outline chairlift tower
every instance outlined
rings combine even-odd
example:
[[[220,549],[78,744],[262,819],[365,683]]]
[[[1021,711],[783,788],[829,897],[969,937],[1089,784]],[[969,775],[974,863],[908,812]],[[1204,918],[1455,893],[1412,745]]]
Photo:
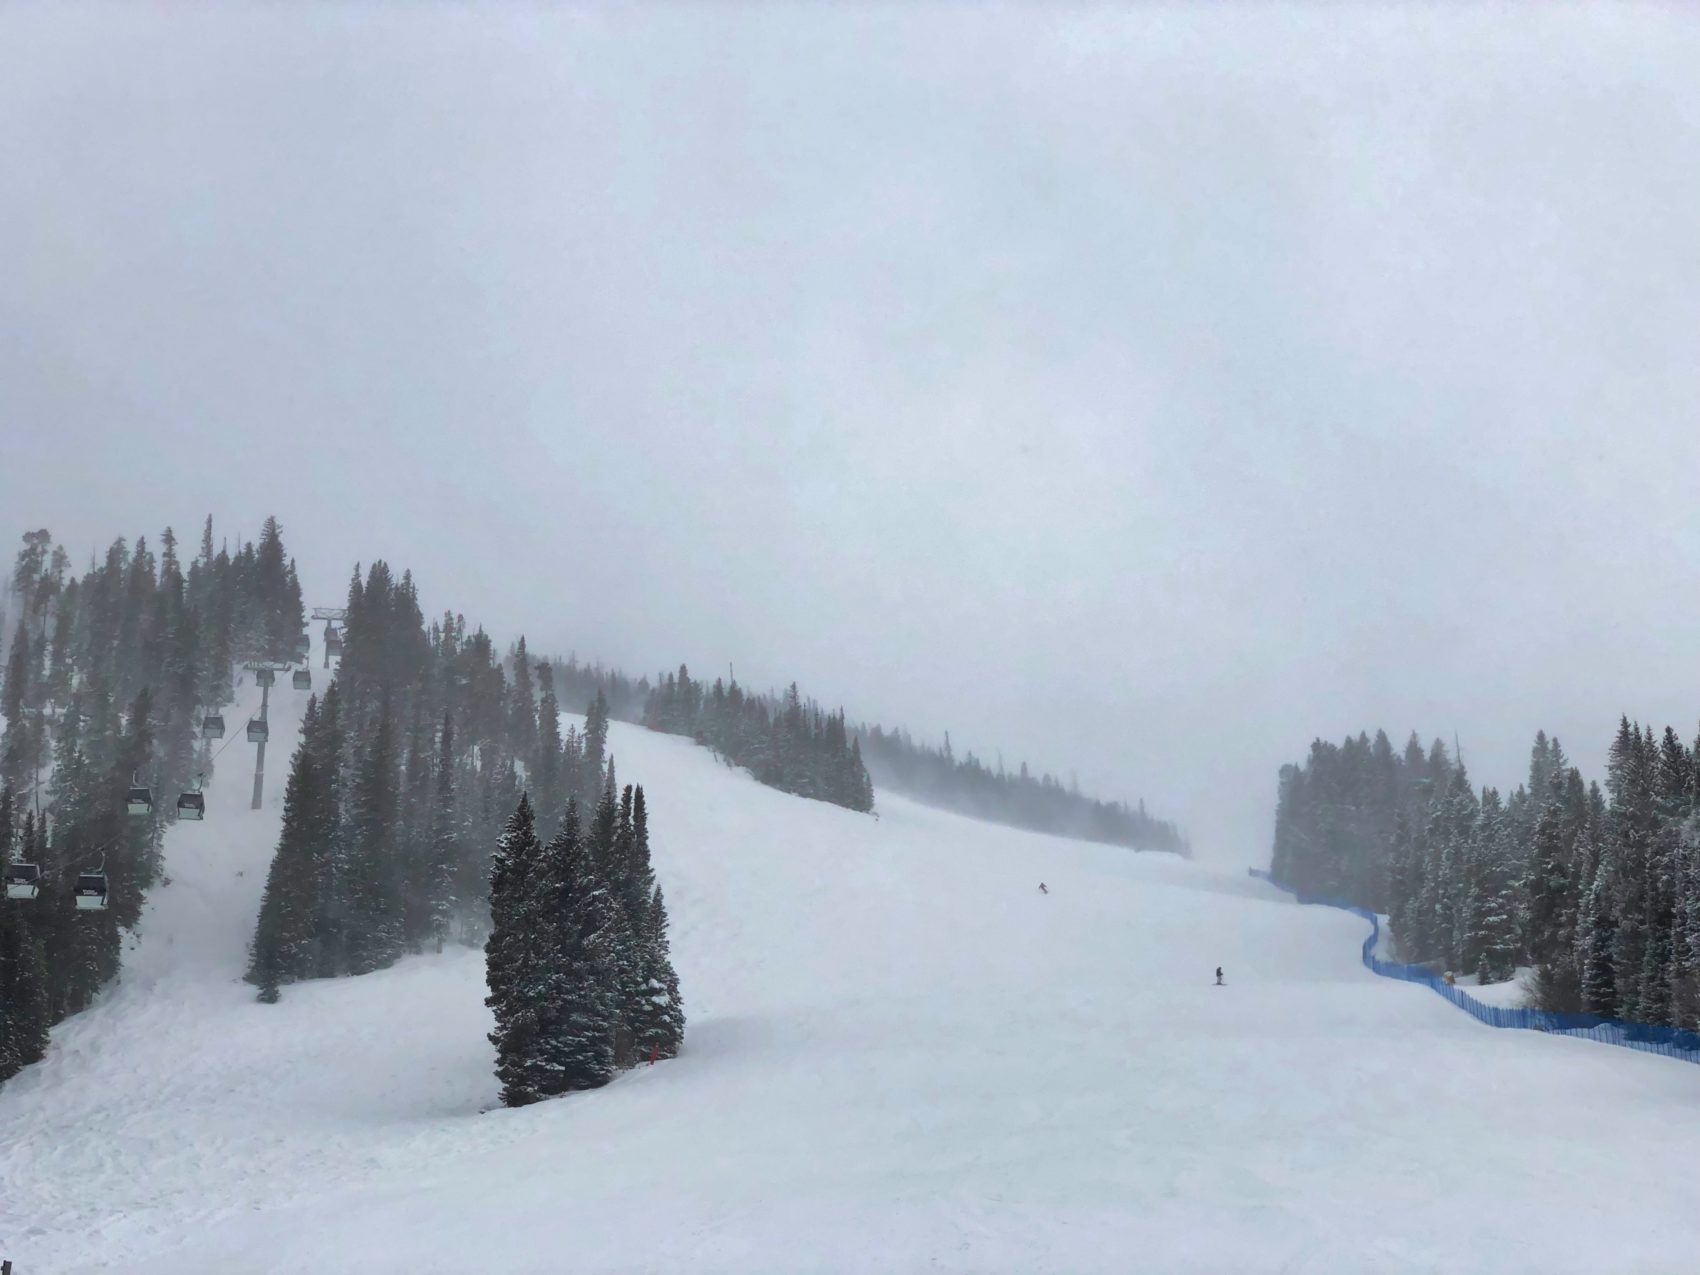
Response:
[[[256,761],[252,794],[251,809],[258,810],[262,808],[265,752],[269,736],[269,692],[277,672],[287,670],[290,665],[273,663],[251,663],[243,666],[256,674],[256,682],[262,686],[262,703],[258,720],[260,731],[257,739]],[[250,721],[249,730],[250,739],[254,737],[254,722]]]

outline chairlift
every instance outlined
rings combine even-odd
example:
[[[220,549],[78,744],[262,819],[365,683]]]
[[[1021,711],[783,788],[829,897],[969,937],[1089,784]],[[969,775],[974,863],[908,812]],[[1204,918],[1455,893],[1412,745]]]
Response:
[[[311,680],[310,671],[304,667],[294,671],[292,678],[293,688],[297,690],[307,690],[311,688]]]
[[[79,872],[74,891],[75,908],[79,910],[103,910],[107,908],[109,890],[107,877],[103,871]]]
[[[27,863],[7,863],[4,868],[3,874],[5,897],[10,900],[33,900],[38,896],[40,881],[40,870],[38,865]]]
[[[129,816],[144,817],[152,814],[154,805],[150,787],[133,782],[127,791],[126,809]]]
[[[225,723],[221,714],[209,714],[203,718],[202,729],[203,739],[222,739],[225,734]]]
[[[268,722],[261,718],[250,718],[247,727],[247,738],[249,742],[260,743],[265,742],[269,736]]]
[[[275,672],[269,668],[260,668],[255,671],[255,685],[262,688],[270,687],[275,684]]]
[[[326,636],[325,647],[328,656],[339,657],[343,654],[344,644],[341,632],[332,631]]]

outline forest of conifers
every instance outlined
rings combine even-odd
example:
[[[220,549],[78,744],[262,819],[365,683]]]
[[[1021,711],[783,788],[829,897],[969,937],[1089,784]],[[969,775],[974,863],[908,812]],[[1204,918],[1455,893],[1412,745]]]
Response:
[[[1438,741],[1425,751],[1414,735],[1399,753],[1382,733],[1313,744],[1307,761],[1281,771],[1272,866],[1274,878],[1305,893],[1388,913],[1401,956],[1411,961],[1492,981],[1508,980],[1519,965],[1533,967],[1532,989],[1540,1007],[1663,1026],[1700,1027],[1700,744],[1690,747],[1669,726],[1660,735],[1625,718],[1610,748],[1604,788],[1585,780],[1556,739],[1536,736],[1526,782],[1506,796],[1492,788],[1476,789],[1461,763]]]
[[[316,687],[299,738],[272,741],[291,752],[281,835],[255,929],[248,976],[268,1001],[294,980],[364,973],[448,941],[483,942],[489,931],[492,858],[525,794],[545,860],[570,805],[593,830],[592,812],[631,807],[632,791],[618,783],[606,736],[611,717],[690,737],[772,788],[866,812],[875,806],[871,766],[892,789],[984,819],[1143,849],[1185,850],[1179,830],[1135,807],[1092,799],[1046,775],[988,769],[976,757],[916,744],[906,732],[857,726],[791,687],[781,694],[749,692],[734,679],[703,683],[682,667],[651,682],[597,665],[531,656],[523,636],[506,649],[452,610],[427,622],[412,575],[380,561],[353,572],[341,610],[341,658],[332,683]],[[174,532],[115,542],[80,573],[47,530],[26,533],[0,607],[0,634],[11,635],[0,692],[0,863],[31,865],[40,883],[28,902],[0,903],[0,1081],[43,1055],[51,1027],[81,1009],[118,973],[122,935],[136,927],[148,891],[160,882],[162,834],[177,815],[176,798],[212,778],[223,744],[203,728],[258,666],[300,663],[308,641],[301,583],[277,519],[267,519],[256,540],[227,541],[206,519],[195,555],[185,563]],[[646,903],[647,851],[635,858],[586,834],[590,862],[623,897],[634,944],[621,969],[666,969],[664,907]],[[79,911],[71,885],[92,870],[103,878],[103,907]],[[156,797],[141,815],[128,799],[138,786]],[[584,727],[561,725],[561,709],[586,713]]]

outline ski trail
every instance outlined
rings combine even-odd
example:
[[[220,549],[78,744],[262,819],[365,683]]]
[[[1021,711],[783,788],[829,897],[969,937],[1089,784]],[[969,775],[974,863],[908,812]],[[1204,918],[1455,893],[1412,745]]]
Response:
[[[207,819],[175,822],[164,833],[162,880],[150,891],[138,926],[125,944],[119,978],[88,1010],[55,1027],[47,1059],[19,1074],[0,1093],[8,1114],[0,1144],[0,1199],[52,1201],[52,1208],[32,1212],[23,1234],[66,1228],[101,1238],[115,1225],[129,1227],[160,1199],[154,1185],[178,1171],[218,1159],[223,1141],[216,1131],[185,1143],[173,1113],[197,1104],[224,1083],[206,1055],[184,1047],[205,1033],[205,1025],[252,998],[243,982],[248,944],[279,827],[288,765],[309,693],[292,690],[285,676],[271,691],[263,808],[251,810],[254,746],[244,738],[247,719],[259,713],[263,694],[247,673],[232,705],[224,707],[228,733],[206,786]],[[114,1103],[110,1077],[125,1072],[144,1082],[126,1103]],[[53,1182],[87,1182],[88,1191],[53,1191]],[[18,1224],[0,1208],[1,1240]],[[128,1188],[115,1197],[107,1193],[115,1176],[125,1178]],[[66,1129],[85,1127],[95,1136],[67,1140]]]
[[[1269,886],[1181,861],[995,827],[882,794],[880,821],[763,788],[686,741],[615,723],[609,741],[625,780],[644,783],[690,1025],[680,1059],[627,1073],[605,1089],[515,1111],[496,1109],[481,953],[457,949],[363,977],[288,986],[280,1004],[262,1007],[239,977],[283,790],[282,695],[264,813],[246,812],[250,765],[222,766],[206,824],[168,834],[172,885],[150,906],[132,971],[96,1008],[63,1027],[50,1059],[0,1089],[0,1250],[29,1272],[151,1275],[485,1270],[506,1272],[1046,1272],[1195,1271],[1555,1273],[1678,1270],[1700,1241],[1686,1152],[1700,1137],[1691,1066],[1580,1042],[1484,1029],[1424,989],[1377,979],[1358,963],[1356,917],[1293,907]],[[1597,1112],[1584,1132],[1546,1137],[1553,1109]]]

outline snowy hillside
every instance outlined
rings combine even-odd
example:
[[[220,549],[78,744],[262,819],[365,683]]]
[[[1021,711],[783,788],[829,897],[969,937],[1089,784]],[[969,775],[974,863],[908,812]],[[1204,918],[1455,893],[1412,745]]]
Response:
[[[270,1008],[237,980],[276,829],[289,748],[305,695],[275,694],[267,810],[246,809],[252,749],[237,744],[222,758],[205,825],[175,827],[166,840],[170,886],[155,892],[120,986],[56,1032],[50,1058],[0,1090],[0,1254],[36,1272],[587,1272],[1664,1271],[1682,1268],[1700,1244],[1687,1164],[1700,1140],[1700,1069],[1585,1042],[1486,1030],[1424,989],[1375,980],[1357,962],[1362,925],[1350,916],[1297,906],[1252,881],[1183,862],[992,827],[880,794],[880,820],[764,789],[685,741],[616,724],[611,739],[622,779],[644,783],[691,1027],[681,1059],[621,1076],[610,1088],[520,1110],[496,1110],[480,953],[456,951],[357,979],[293,986]],[[1598,1111],[1590,1135],[1547,1133],[1557,1112]]]

